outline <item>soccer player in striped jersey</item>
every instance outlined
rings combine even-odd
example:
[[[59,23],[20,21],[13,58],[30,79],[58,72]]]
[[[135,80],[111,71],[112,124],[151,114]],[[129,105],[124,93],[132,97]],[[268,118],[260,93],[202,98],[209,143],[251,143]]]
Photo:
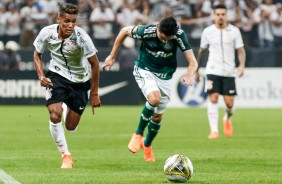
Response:
[[[171,92],[172,78],[177,66],[177,49],[180,48],[189,64],[187,71],[182,80],[184,82],[188,85],[192,85],[192,76],[197,67],[197,62],[184,31],[177,26],[176,20],[172,17],[166,17],[157,24],[132,26],[122,28],[115,41],[114,45],[110,54],[106,59],[103,65],[103,69],[110,69],[114,63],[118,51],[125,38],[129,36],[135,39],[141,40],[141,43],[139,55],[135,63],[133,74],[137,82],[147,101],[142,110],[138,126],[128,145],[129,150],[134,153],[138,152],[141,146],[144,150],[144,160],[150,162],[154,162],[155,158],[152,149],[152,143],[159,131],[163,115],[170,99]],[[143,136],[144,131],[148,125],[148,132],[145,139]]]
[[[201,43],[198,55],[199,66],[201,66],[203,53],[209,49],[209,55],[206,70],[207,79],[206,84],[206,89],[209,97],[208,108],[208,118],[211,131],[208,137],[210,139],[214,139],[219,137],[218,124],[218,118],[219,114],[218,107],[218,103],[219,95],[223,95],[226,106],[226,111],[223,118],[224,130],[225,137],[231,137],[233,133],[232,123],[230,119],[234,112],[234,103],[235,95],[237,94],[235,82],[235,78],[238,74],[239,77],[243,76],[245,67],[245,51],[242,37],[239,29],[236,27],[228,23],[227,18],[227,10],[225,5],[220,4],[214,7],[214,24],[204,29],[201,38]],[[236,69],[235,56],[235,50],[237,50],[239,63],[238,67]],[[195,74],[195,79],[199,80],[198,69]]]
[[[71,153],[69,152],[63,126],[62,125],[62,114],[63,110],[62,105],[64,103],[68,106],[65,122],[65,126],[67,130],[72,132],[76,130],[83,112],[88,102],[89,97],[88,92],[91,91],[91,100],[92,112],[94,115],[94,108],[99,107],[100,105],[100,99],[98,95],[99,75],[99,61],[97,55],[97,51],[91,39],[85,31],[75,25],[78,11],[77,6],[69,3],[60,4],[57,20],[58,24],[49,25],[43,28],[35,39],[34,44],[35,49],[34,54],[34,64],[42,87],[46,87],[46,95],[47,107],[50,117],[49,125],[51,134],[58,148],[62,155],[63,161],[61,168],[73,168],[73,163]],[[51,52],[51,60],[49,65],[49,69],[44,75],[42,60],[42,54],[46,48]]]

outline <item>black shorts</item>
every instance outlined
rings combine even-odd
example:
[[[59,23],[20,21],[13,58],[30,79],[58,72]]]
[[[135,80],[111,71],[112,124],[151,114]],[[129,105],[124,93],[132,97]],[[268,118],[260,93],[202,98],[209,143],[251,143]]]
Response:
[[[235,82],[235,77],[226,77],[214,75],[209,74],[207,75],[206,88],[206,92],[209,94],[214,93],[218,93],[222,95],[230,96],[234,96],[237,95],[236,87]]]
[[[89,97],[88,94],[91,85],[89,80],[83,83],[76,83],[72,82],[58,74],[51,71],[46,72],[46,77],[50,78],[53,84],[50,88],[46,89],[46,98],[47,102],[46,106],[56,103],[60,102],[64,102],[70,109],[77,113],[81,115],[83,112],[88,102]]]

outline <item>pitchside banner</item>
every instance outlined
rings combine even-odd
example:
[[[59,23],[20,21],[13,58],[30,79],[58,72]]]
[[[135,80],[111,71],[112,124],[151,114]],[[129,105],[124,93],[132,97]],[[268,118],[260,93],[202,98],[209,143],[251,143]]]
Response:
[[[237,94],[235,103],[236,107],[257,108],[282,108],[282,84],[281,80],[282,76],[282,68],[246,68],[244,76],[236,79],[237,89]],[[169,107],[207,107],[207,96],[205,92],[205,80],[204,70],[200,70],[201,78],[201,82],[192,86],[188,87],[180,82],[181,79],[187,70],[187,68],[178,68],[173,78],[173,83],[171,101]],[[221,95],[219,105],[224,108],[224,103]]]
[[[19,104],[20,105],[45,104],[45,88],[41,87],[35,71],[7,72],[0,71],[0,104],[5,105]],[[133,105],[140,104],[143,99],[140,91],[130,69],[130,71],[122,71],[100,72],[100,79],[99,94],[103,105]]]
[[[276,108],[282,108],[282,84],[281,80],[282,76],[282,68],[247,68],[243,77],[237,79],[237,89],[238,95],[236,98],[236,107],[242,107],[267,108],[271,107]],[[0,71],[0,104],[4,105],[15,104],[29,104],[45,104],[45,89],[40,85],[35,71],[7,72]],[[103,105],[138,105],[144,103],[144,98],[139,89],[135,81],[131,70],[126,71],[120,71],[100,72],[100,81],[99,92],[101,99]],[[201,82],[189,87],[181,83],[180,81],[187,69],[182,67],[177,69],[177,70],[173,77],[173,81],[171,101],[169,107],[207,107],[207,96],[204,90],[205,86],[205,80],[204,73],[201,69]],[[220,106],[225,107],[221,96],[220,97]]]

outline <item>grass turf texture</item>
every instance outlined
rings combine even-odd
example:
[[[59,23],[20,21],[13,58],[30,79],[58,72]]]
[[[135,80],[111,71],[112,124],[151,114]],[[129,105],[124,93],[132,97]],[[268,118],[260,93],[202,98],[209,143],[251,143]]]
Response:
[[[142,106],[104,106],[95,110],[96,115],[92,116],[90,107],[86,108],[77,132],[73,133],[66,132],[67,141],[75,163],[75,168],[68,170],[60,170],[61,160],[60,155],[49,132],[48,116],[47,109],[43,106],[0,106],[1,123],[0,134],[0,168],[20,182],[30,184],[42,183],[47,184],[62,183],[73,184],[134,183],[151,184],[160,183],[170,183],[166,178],[163,172],[163,166],[166,159],[171,155],[177,153],[184,154],[190,158],[194,167],[194,174],[188,183],[232,183],[236,184],[243,183],[282,183],[282,152],[281,143],[282,137],[281,130],[282,116],[281,109],[237,109],[233,118],[234,126],[234,137],[226,138],[221,130],[219,140],[208,140],[209,126],[207,122],[206,109],[191,108],[169,109],[165,113],[160,132],[153,144],[153,149],[158,162],[152,163],[144,162],[142,149],[136,155],[128,151],[127,145],[136,127]],[[221,118],[223,114],[222,108],[220,112]],[[222,123],[220,123],[220,131],[222,128]]]

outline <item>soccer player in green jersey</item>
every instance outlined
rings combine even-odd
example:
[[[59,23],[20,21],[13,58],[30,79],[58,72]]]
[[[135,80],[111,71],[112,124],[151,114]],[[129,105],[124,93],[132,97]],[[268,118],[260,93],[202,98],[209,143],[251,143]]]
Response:
[[[151,144],[159,131],[163,114],[164,113],[170,98],[171,90],[172,77],[177,67],[177,48],[179,48],[184,54],[189,64],[187,72],[181,80],[188,85],[192,85],[192,77],[198,65],[193,52],[190,46],[185,32],[177,26],[176,20],[172,17],[166,17],[157,24],[147,25],[130,26],[122,28],[115,40],[111,53],[106,59],[102,68],[110,70],[111,66],[114,64],[117,53],[121,45],[127,36],[137,39],[142,41],[138,58],[135,62],[133,74],[135,79],[147,100],[142,110],[138,126],[129,143],[128,147],[131,152],[137,153],[141,146],[144,150],[144,160],[150,162],[154,162],[155,158],[153,153]],[[144,130],[148,125],[148,132],[145,139],[143,136]]]

